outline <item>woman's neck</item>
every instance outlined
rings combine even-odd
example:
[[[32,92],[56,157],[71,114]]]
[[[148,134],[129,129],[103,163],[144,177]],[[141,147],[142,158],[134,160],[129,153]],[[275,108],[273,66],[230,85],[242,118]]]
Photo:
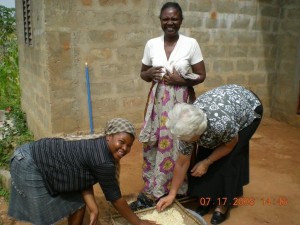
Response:
[[[175,35],[177,36],[164,36],[164,40],[166,44],[167,43],[171,45],[177,42],[179,38],[179,34]]]

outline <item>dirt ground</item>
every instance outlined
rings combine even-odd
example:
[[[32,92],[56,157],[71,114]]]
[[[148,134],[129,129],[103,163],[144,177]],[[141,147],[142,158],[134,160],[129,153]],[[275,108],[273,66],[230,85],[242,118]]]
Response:
[[[300,224],[300,218],[299,209],[297,205],[300,201],[300,177],[299,173],[300,169],[300,129],[284,123],[279,122],[269,118],[264,118],[261,125],[251,141],[250,160],[250,184],[245,186],[243,199],[245,203],[243,201],[237,202],[237,207],[231,209],[229,218],[222,224],[227,225],[281,225],[283,224],[296,225]],[[143,187],[141,176],[142,159],[141,144],[135,141],[132,151],[121,162],[121,188],[123,194],[128,200],[137,194]],[[95,191],[100,211],[100,221],[102,225],[110,225],[110,216],[117,213],[105,199],[99,187],[95,185]],[[2,199],[0,199],[0,225],[25,225],[26,223],[17,222],[7,217],[7,203]],[[212,212],[203,217],[209,225]],[[67,224],[65,220],[57,224],[63,225]],[[85,225],[87,225],[88,214],[85,219]],[[252,204],[248,204],[251,198]],[[193,207],[191,203],[189,207]]]

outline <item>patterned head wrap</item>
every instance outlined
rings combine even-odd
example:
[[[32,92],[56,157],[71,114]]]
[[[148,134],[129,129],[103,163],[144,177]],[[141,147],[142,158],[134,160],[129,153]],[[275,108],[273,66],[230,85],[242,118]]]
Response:
[[[106,127],[104,133],[105,135],[116,134],[114,133],[125,132],[131,134],[135,137],[136,136],[135,129],[132,123],[127,120],[128,119],[119,118],[115,118],[107,122]]]

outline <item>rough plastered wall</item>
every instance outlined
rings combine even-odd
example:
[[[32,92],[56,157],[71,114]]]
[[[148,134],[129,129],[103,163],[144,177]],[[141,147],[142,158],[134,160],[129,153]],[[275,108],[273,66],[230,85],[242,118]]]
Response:
[[[32,46],[24,45],[22,2],[29,0],[16,1],[20,60],[20,71],[22,91],[22,106],[27,115],[29,126],[37,138],[64,132],[89,131],[89,123],[85,71],[85,61],[89,66],[90,82],[93,113],[93,124],[96,132],[101,131],[106,121],[114,117],[123,117],[127,118],[139,126],[143,120],[143,114],[147,96],[150,86],[139,77],[141,62],[144,46],[147,40],[162,34],[158,17],[161,6],[166,1],[128,0],[30,0],[31,20],[33,39]],[[278,48],[278,34],[282,20],[281,13],[282,7],[296,1],[264,0],[183,0],[179,2],[183,9],[184,17],[181,32],[197,39],[203,52],[207,73],[207,78],[204,83],[195,87],[198,95],[204,91],[228,83],[235,83],[243,85],[256,92],[261,98],[265,107],[265,116],[271,115],[272,95],[277,78]]]
[[[280,121],[284,121],[292,125],[300,127],[300,114],[297,114],[297,107],[300,102],[300,29],[300,1],[295,0],[293,1],[287,1],[282,4],[280,18],[281,18],[277,35],[276,73],[275,77],[270,75],[269,80],[272,85],[273,83],[272,93],[271,116]]]
[[[52,111],[49,83],[49,79],[50,75],[48,69],[47,42],[45,32],[46,34],[46,27],[43,1],[34,1],[34,4],[31,4],[29,18],[31,15],[31,25],[34,31],[33,35],[33,45],[25,44],[24,30],[24,18],[22,1],[15,1],[16,5],[17,26],[17,30],[19,50],[19,67],[22,96],[22,107],[27,115],[27,120],[30,130],[32,130],[36,136],[40,136],[51,133],[52,128],[51,109]]]

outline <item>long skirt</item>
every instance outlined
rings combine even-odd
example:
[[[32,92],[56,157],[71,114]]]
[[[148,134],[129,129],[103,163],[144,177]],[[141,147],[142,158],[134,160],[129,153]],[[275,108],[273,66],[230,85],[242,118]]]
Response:
[[[85,206],[85,204],[80,193],[79,192],[62,194],[54,197],[51,196],[46,189],[40,172],[30,154],[30,144],[25,144],[15,151],[10,163],[11,183],[11,188],[9,204],[8,215],[18,220],[29,222],[36,225],[50,225],[70,215],[79,209]]]
[[[143,191],[148,195],[156,199],[161,197],[168,193],[170,189],[176,160],[178,156],[177,145],[177,141],[173,139],[172,135],[165,125],[168,115],[169,110],[173,108],[176,103],[181,102],[188,102],[188,91],[187,87],[166,85],[164,83],[156,84],[152,89],[151,89],[143,128],[142,129],[139,138],[143,145],[143,174],[142,174],[145,185]],[[177,194],[185,195],[187,190],[187,182],[185,180]]]
[[[210,165],[206,174],[200,178],[189,175],[188,180],[188,196],[203,198],[203,200],[201,204],[210,202],[216,205],[224,205],[228,206],[232,205],[237,199],[243,195],[243,186],[249,183],[249,142],[252,136],[260,124],[261,118],[257,118],[250,125],[239,132],[239,138],[238,142],[230,154],[218,160],[211,165]],[[196,163],[207,158],[214,150],[201,147],[197,150]],[[255,111],[262,116],[263,110],[262,106],[258,106]]]

